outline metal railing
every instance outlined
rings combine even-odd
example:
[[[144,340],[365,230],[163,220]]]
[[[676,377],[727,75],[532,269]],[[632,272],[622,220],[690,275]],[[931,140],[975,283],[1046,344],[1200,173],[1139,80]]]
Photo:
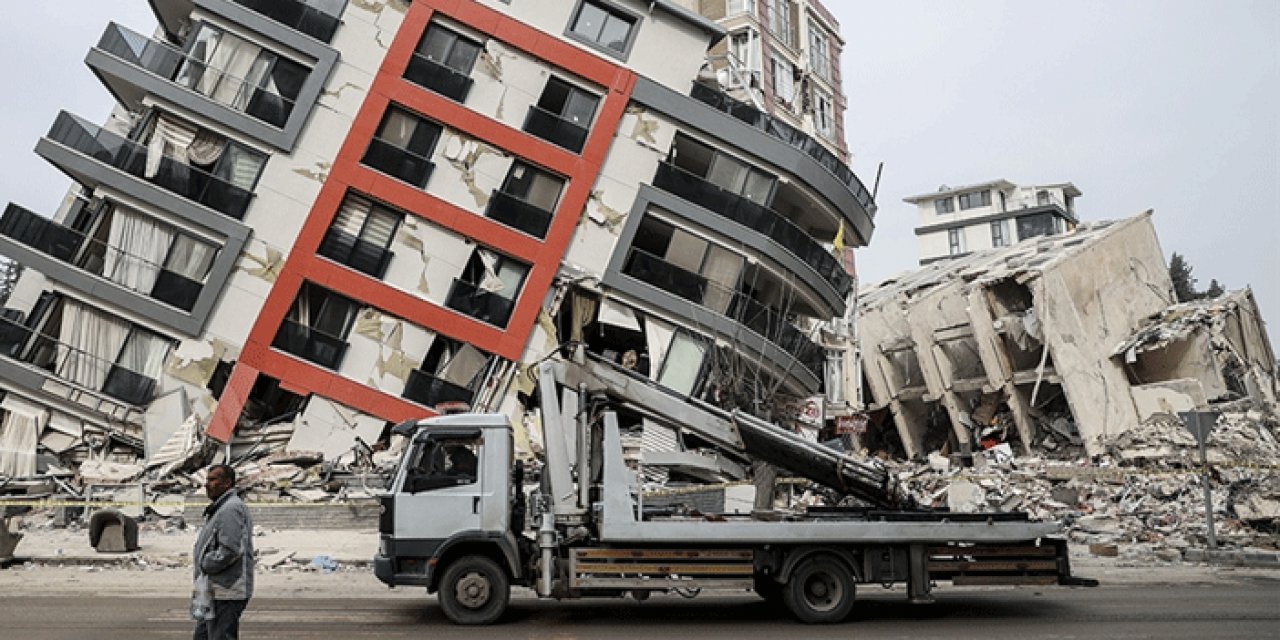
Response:
[[[434,169],[434,164],[428,159],[379,138],[373,138],[361,162],[365,165],[420,188],[425,188]]]
[[[310,6],[298,0],[233,0],[234,2],[325,43],[330,43],[338,27],[341,23],[339,17]]]
[[[465,101],[473,82],[470,77],[415,52],[411,57],[403,78],[414,83],[460,103]]]
[[[446,300],[446,307],[498,327],[506,327],[515,305],[514,300],[506,298],[500,294],[483,290],[474,284],[455,278]]]
[[[335,228],[330,227],[317,252],[323,256],[378,279],[382,280],[393,254],[384,246],[367,241]]]
[[[7,318],[0,317],[0,354],[46,371],[62,381],[87,388],[135,406],[144,405],[155,397],[157,383],[155,379],[111,361],[94,355],[60,341],[57,337],[37,332],[30,328]],[[76,381],[88,378],[104,380],[100,385],[89,386]]]
[[[747,228],[771,238],[811,268],[843,297],[853,288],[853,280],[833,254],[787,218],[767,207],[741,195],[724,189],[705,179],[668,162],[662,162],[653,181],[654,186],[704,208]]]
[[[736,322],[787,352],[814,375],[822,378],[825,366],[825,350],[806,336],[787,321],[784,314],[757,301],[743,293],[709,280],[698,274],[680,267],[641,249],[631,248],[622,272],[640,281],[704,307]]]
[[[540,107],[536,105],[531,105],[522,129],[526,132],[550,142],[575,153],[580,153],[588,136],[589,130]]]
[[[493,190],[485,214],[488,217],[536,238],[544,239],[554,214],[514,196],[499,190]]]
[[[190,312],[204,284],[172,271],[153,261],[124,251],[70,228],[65,227],[17,205],[10,203],[0,218],[0,234],[90,273],[105,278],[126,289],[148,296],[185,311]],[[123,268],[134,267],[154,271],[157,276],[152,286],[146,289],[124,284],[117,278]],[[110,272],[105,268],[108,261],[114,265]]]
[[[409,375],[402,397],[431,408],[443,402],[471,402],[474,394],[470,389],[452,383],[440,378],[419,370],[412,370]]]
[[[349,345],[344,339],[321,331],[286,318],[284,319],[272,344],[273,347],[327,368],[337,370]]]
[[[694,81],[690,96],[755,128],[809,155],[849,189],[860,204],[871,214],[877,209],[871,193],[847,165],[818,141],[791,125],[756,109],[751,105],[737,100],[710,86]]]
[[[295,105],[295,101],[261,85],[227,73],[185,53],[169,44],[155,40],[116,24],[111,23],[98,42],[97,48],[122,60],[229,107],[246,113],[276,127],[283,127]]]
[[[250,190],[238,187],[195,166],[174,159],[166,155],[161,158],[158,171],[151,177],[146,177],[146,165],[148,150],[145,146],[102,128],[64,111],[59,114],[47,136],[51,140],[142,180],[203,205],[237,220],[242,219],[254,194]]]

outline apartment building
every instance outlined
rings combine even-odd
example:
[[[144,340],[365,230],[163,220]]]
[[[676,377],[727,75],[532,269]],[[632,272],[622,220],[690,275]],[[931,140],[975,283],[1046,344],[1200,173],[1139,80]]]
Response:
[[[920,264],[966,255],[973,252],[1008,246],[1029,238],[1063,233],[1075,229],[1079,222],[1075,209],[1075,200],[1083,194],[1071,183],[1023,186],[1002,179],[978,184],[955,188],[944,185],[934,192],[904,198],[904,202],[916,205],[918,209],[916,232]]]
[[[0,457],[48,453],[73,461],[97,453],[140,460],[194,428],[224,443],[269,429],[288,447],[341,457],[357,443],[386,439],[388,425],[454,406],[507,413],[520,426],[532,365],[573,341],[678,393],[736,406],[763,399],[789,406],[816,396],[843,397],[852,383],[829,321],[845,316],[854,281],[828,247],[839,233],[848,247],[866,245],[876,204],[841,159],[803,133],[779,130],[696,81],[708,50],[724,40],[725,28],[668,0],[413,0],[150,0],[161,27],[152,35],[109,24],[85,62],[120,106],[105,123],[61,113],[35,151],[70,176],[74,187],[59,212],[33,212],[11,203],[0,220],[0,252],[27,267],[0,320]]]

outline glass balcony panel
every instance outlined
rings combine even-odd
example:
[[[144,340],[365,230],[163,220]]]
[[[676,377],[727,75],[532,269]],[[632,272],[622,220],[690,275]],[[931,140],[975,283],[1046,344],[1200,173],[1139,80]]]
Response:
[[[653,182],[654,186],[711,211],[774,240],[812,268],[842,296],[846,295],[853,286],[852,280],[834,256],[793,223],[772,210],[748,199],[723,189],[670,163],[661,163]]]
[[[495,190],[492,194],[486,210],[486,216],[539,239],[544,239],[554,214],[501,191]]]
[[[69,262],[74,258],[84,238],[72,230],[61,226],[49,219],[14,204],[9,204],[0,220],[0,234],[65,262]]]
[[[444,402],[461,402],[470,403],[474,393],[470,390],[419,370],[410,371],[408,380],[402,397],[428,407],[433,407]]]
[[[465,101],[473,82],[469,76],[460,73],[453,69],[415,53],[410,60],[404,76],[407,80],[460,103]]]
[[[366,241],[332,227],[326,235],[319,249],[319,254],[370,276],[380,279],[384,276],[392,255],[386,247]]]
[[[102,391],[105,394],[133,405],[145,405],[154,397],[157,383],[154,379],[114,364],[107,375]]]
[[[140,179],[238,220],[242,219],[253,196],[251,191],[238,187],[199,168],[176,160],[166,155],[160,160],[158,172],[147,177],[146,162],[148,151],[146,147],[63,111],[55,121],[48,135],[49,139]]]
[[[363,164],[420,188],[425,188],[435,165],[428,159],[378,138],[374,138],[362,160]]]
[[[285,318],[273,342],[273,347],[330,369],[337,369],[340,364],[348,345],[343,339],[300,324]]]
[[[578,125],[536,105],[531,105],[523,127],[524,131],[575,153],[580,153],[588,135],[588,130]]]
[[[340,18],[298,0],[233,0],[234,2],[325,43],[330,43],[340,23]]]
[[[446,301],[446,307],[501,328],[506,326],[514,307],[514,301],[497,293],[481,290],[475,285],[455,278]]]
[[[155,397],[157,381],[153,378],[71,346],[49,335],[40,334],[8,317],[0,317],[0,355],[20,360],[41,369],[62,380],[84,386],[127,403],[140,406],[148,403]],[[86,383],[96,381],[91,385]]]
[[[192,309],[203,287],[202,283],[188,278],[168,270],[161,270],[151,291],[151,297],[188,312]]]

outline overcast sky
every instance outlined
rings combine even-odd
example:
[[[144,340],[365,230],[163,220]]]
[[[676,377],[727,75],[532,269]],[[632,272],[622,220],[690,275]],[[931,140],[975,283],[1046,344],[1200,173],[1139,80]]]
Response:
[[[845,40],[844,79],[849,102],[846,126],[857,172],[870,186],[879,162],[885,162],[874,240],[858,254],[863,282],[873,282],[915,265],[914,208],[900,201],[907,195],[1002,177],[1016,183],[1072,182],[1084,192],[1077,209],[1084,220],[1121,218],[1153,208],[1163,251],[1186,254],[1203,289],[1213,277],[1229,288],[1253,286],[1276,342],[1280,324],[1280,0],[1075,0],[1071,2],[1016,0],[897,0],[890,2],[826,0],[842,25]],[[146,0],[62,0],[6,4],[1,28],[1,126],[5,171],[0,172],[0,198],[51,214],[69,183],[59,172],[30,152],[61,108],[101,122],[111,107],[111,98],[82,61],[111,19],[148,34],[156,25]]]

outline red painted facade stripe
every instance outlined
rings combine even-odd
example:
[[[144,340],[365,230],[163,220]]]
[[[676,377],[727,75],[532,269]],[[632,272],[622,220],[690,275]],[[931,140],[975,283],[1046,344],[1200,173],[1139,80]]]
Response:
[[[462,0],[414,0],[355,119],[288,258],[252,328],[208,432],[223,442],[231,436],[250,390],[260,373],[280,380],[283,387],[302,394],[314,393],[391,422],[420,417],[432,413],[409,401],[383,393],[318,366],[273,350],[270,346],[304,282],[309,281],[420,326],[514,361],[521,355],[580,218],[634,87],[635,75],[628,70],[472,1]],[[348,189],[361,192],[388,205],[416,215],[530,265],[530,271],[506,329],[496,328],[331,262],[315,254]],[[605,90],[602,103],[582,153],[577,155],[473,111],[402,79],[403,71],[427,26],[436,12]],[[396,104],[567,178],[568,182],[544,242],[531,238],[359,164],[390,103]]]

